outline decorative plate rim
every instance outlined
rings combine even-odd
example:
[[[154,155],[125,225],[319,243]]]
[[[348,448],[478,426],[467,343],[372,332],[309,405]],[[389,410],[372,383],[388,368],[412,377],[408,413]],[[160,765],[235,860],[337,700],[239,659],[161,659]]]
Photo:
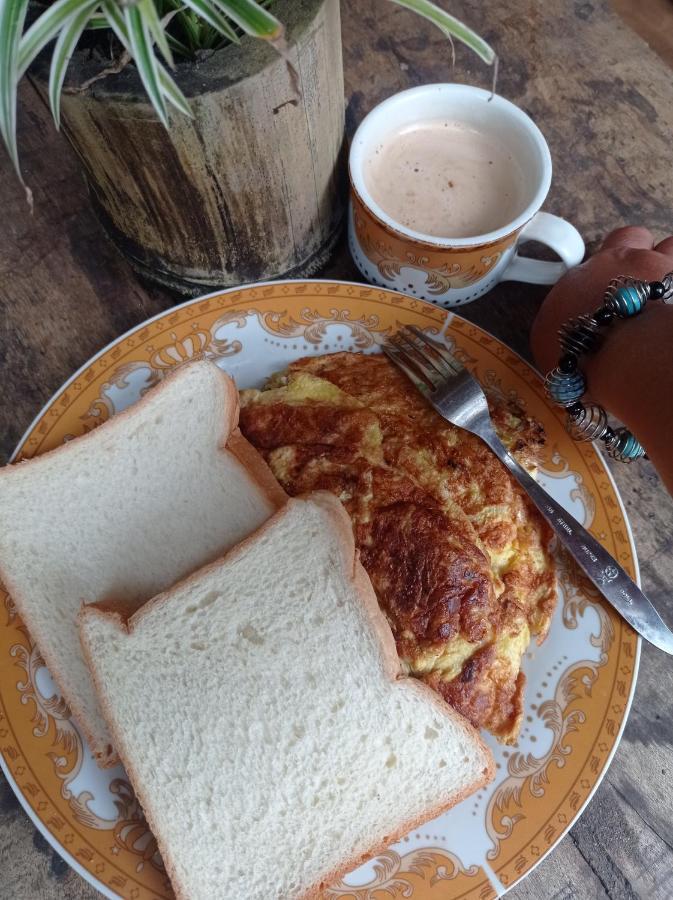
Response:
[[[636,632],[636,648],[633,669],[633,677],[629,694],[627,698],[623,717],[613,745],[602,770],[584,802],[580,807],[572,820],[561,833],[557,841],[514,883],[506,887],[500,896],[504,896],[521,883],[555,850],[571,829],[578,822],[606,776],[621,742],[622,736],[630,714],[638,679],[643,638]],[[626,528],[633,556],[635,582],[641,587],[640,567],[635,543],[629,519],[619,489],[599,447],[593,443],[594,449],[617,499]],[[519,354],[512,350],[514,354],[532,369],[531,365]],[[475,326],[485,331],[481,326]],[[497,875],[493,874],[498,881]]]
[[[177,311],[208,300],[232,293],[280,285],[309,284],[339,285],[364,289],[373,287],[362,282],[328,278],[291,278],[250,283],[213,291],[171,306],[142,321],[113,339],[85,361],[49,398],[26,427],[8,461],[13,463],[33,429],[70,385],[99,359],[121,342],[151,324]],[[482,866],[493,889],[497,883],[503,887],[496,895],[503,896],[525,880],[558,845],[581,817],[607,773],[620,744],[634,698],[638,677],[643,639],[637,633],[632,678],[628,695],[625,699],[624,713],[609,753],[586,798],[569,823],[550,847],[512,884],[504,885],[485,859]],[[2,753],[0,753],[0,768],[15,796],[33,824],[56,852],[77,874],[109,900],[121,900],[121,895],[114,892],[78,862],[56,838],[31,807],[10,771]],[[389,288],[373,286],[380,293],[404,296],[418,304],[446,314],[446,319],[460,319],[503,346],[542,382],[541,376],[526,359],[485,328],[466,319],[452,310],[445,310],[433,303]],[[593,450],[617,501],[633,558],[635,581],[640,586],[640,568],[634,536],[621,494],[600,450],[594,442]]]

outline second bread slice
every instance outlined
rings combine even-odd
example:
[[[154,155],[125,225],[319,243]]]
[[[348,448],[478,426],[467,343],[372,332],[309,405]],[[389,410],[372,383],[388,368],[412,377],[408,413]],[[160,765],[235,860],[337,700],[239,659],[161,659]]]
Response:
[[[155,598],[130,619],[94,606],[83,607],[80,622],[82,638],[105,716],[154,833],[178,897],[193,900],[279,900],[316,896],[322,887],[419,823],[445,810],[490,780],[493,759],[474,729],[419,682],[402,677],[391,631],[378,607],[371,585],[356,557],[350,521],[334,496],[320,493],[291,501],[255,534],[223,558]]]

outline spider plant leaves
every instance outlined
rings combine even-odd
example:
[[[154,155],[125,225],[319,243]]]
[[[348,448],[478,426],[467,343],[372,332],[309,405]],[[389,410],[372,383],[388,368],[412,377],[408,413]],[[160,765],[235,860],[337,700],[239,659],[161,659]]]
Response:
[[[29,66],[44,47],[56,37],[72,16],[80,12],[83,5],[83,0],[58,0],[54,4],[49,6],[35,21],[28,29],[21,40],[19,51],[18,66],[18,78],[22,77]]]
[[[123,12],[130,45],[130,51],[133,58],[141,80],[154,109],[163,125],[168,129],[168,117],[164,95],[160,84],[158,62],[155,55],[149,25],[143,9],[144,4],[153,0],[143,0],[139,5],[125,7]]]
[[[223,13],[223,10],[229,11],[225,8],[229,5],[225,3],[215,3],[214,0],[184,0],[184,5],[196,12],[202,19],[231,41],[235,43],[240,43],[239,38],[231,24]]]
[[[114,33],[124,48],[130,53],[130,40],[121,8],[116,2],[116,0],[102,0],[101,5],[101,10],[108,26]]]
[[[167,33],[166,37],[171,50],[182,57],[189,58],[191,54],[190,49],[180,40],[169,33]]]
[[[167,101],[179,111],[190,118],[193,118],[193,113],[187,99],[177,85],[163,66],[159,62],[159,79],[162,92]]]
[[[475,32],[459,20],[445,11],[429,0],[392,0],[397,4],[410,10],[427,19],[440,29],[445,36],[459,40],[471,49],[486,63],[490,65],[494,64],[497,57],[492,47]]]
[[[146,22],[150,34],[169,66],[174,69],[174,63],[172,53],[167,38],[166,26],[160,18],[154,0],[140,0],[138,7]]]
[[[281,38],[284,30],[281,22],[266,9],[254,0],[214,0],[225,14],[248,34],[274,42]]]
[[[161,63],[157,62],[159,84],[163,97],[180,112],[192,118],[193,114],[188,101]],[[102,10],[111,28],[124,48],[132,54],[132,47],[129,32],[121,8],[117,5],[116,0],[102,0]]]
[[[48,91],[49,101],[52,114],[57,130],[60,128],[60,99],[67,68],[71,57],[81,36],[89,21],[94,7],[98,4],[99,0],[90,0],[79,12],[71,16],[61,30],[55,45],[51,61]]]
[[[0,0],[0,131],[17,174],[21,178],[16,137],[17,87],[19,79],[18,62],[20,43],[29,0]]]

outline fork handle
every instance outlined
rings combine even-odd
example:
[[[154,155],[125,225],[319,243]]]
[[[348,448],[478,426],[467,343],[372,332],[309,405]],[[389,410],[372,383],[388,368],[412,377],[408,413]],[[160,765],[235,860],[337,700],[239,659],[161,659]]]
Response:
[[[587,530],[544,490],[510,454],[495,433],[481,434],[483,439],[508,469],[537,507],[565,547],[598,590],[608,600],[636,631],[656,646],[673,656],[673,635],[648,599],[619,564]]]

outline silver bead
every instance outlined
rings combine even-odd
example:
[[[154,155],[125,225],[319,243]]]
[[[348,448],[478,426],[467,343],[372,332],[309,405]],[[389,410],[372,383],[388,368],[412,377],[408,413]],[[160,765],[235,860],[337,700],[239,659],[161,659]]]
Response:
[[[560,343],[564,352],[573,354],[577,356],[590,352],[595,348],[599,338],[598,331],[600,327],[598,321],[588,314],[583,314],[576,318],[570,319],[559,329]]]
[[[665,303],[669,304],[673,303],[673,273],[669,273],[661,279],[665,289],[663,297],[660,299]]]
[[[615,315],[621,318],[627,318],[637,314],[642,311],[649,299],[649,283],[629,277],[619,276],[611,281],[604,295],[604,304]]]
[[[569,413],[566,425],[567,430],[574,440],[588,442],[598,440],[606,433],[608,426],[607,414],[603,408],[593,403],[581,408],[575,415]]]

